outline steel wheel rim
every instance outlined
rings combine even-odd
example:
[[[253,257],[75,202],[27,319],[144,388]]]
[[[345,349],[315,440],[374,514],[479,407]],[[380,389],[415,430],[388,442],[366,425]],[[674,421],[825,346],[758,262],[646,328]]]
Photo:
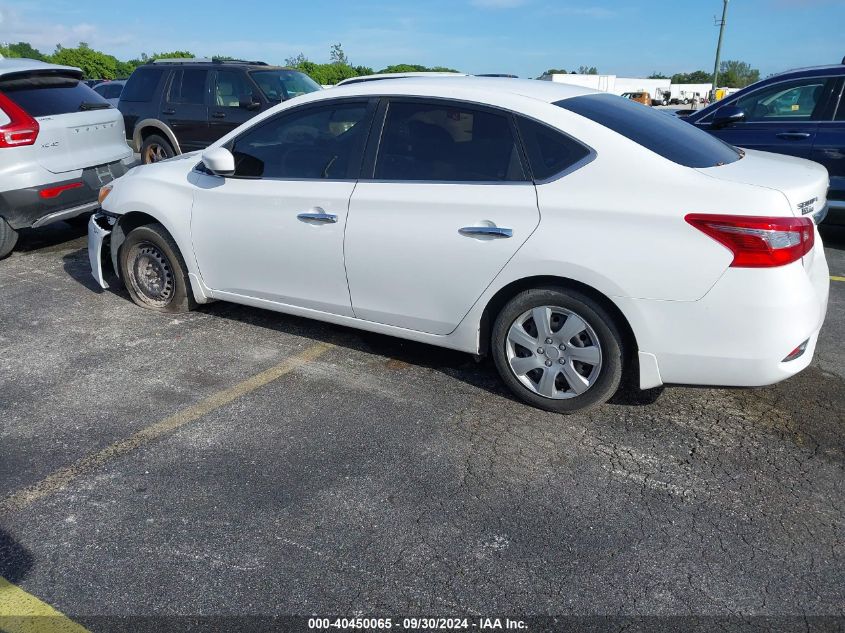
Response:
[[[581,395],[594,386],[601,372],[602,364],[602,350],[599,338],[590,324],[581,316],[570,310],[555,306],[539,306],[523,313],[513,321],[509,329],[505,345],[506,356],[510,370],[520,383],[534,393],[542,397],[554,400],[570,399]]]
[[[164,160],[168,157],[165,148],[161,145],[157,143],[153,143],[147,146],[145,153],[145,163],[149,164]]]
[[[175,280],[172,267],[166,255],[154,244],[150,242],[142,242],[133,246],[128,255],[128,274],[130,283],[137,296],[145,303],[155,307],[165,307],[169,304],[173,297],[175,286]]]

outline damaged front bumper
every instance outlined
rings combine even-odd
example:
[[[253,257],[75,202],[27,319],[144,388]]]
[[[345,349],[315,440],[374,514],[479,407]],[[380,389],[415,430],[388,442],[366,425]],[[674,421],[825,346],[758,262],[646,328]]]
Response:
[[[103,246],[108,243],[109,237],[116,222],[117,218],[102,212],[97,212],[91,216],[88,225],[88,252],[92,275],[102,289],[107,289],[109,286],[104,277],[103,256]]]

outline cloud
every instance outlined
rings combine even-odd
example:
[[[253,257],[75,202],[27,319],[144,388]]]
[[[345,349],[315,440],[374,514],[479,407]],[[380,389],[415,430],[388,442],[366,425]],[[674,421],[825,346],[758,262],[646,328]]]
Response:
[[[602,6],[565,6],[553,8],[553,13],[598,19],[604,19],[619,17],[619,12]]]
[[[508,9],[520,7],[526,5],[529,0],[471,0],[471,4],[476,7],[490,9]]]

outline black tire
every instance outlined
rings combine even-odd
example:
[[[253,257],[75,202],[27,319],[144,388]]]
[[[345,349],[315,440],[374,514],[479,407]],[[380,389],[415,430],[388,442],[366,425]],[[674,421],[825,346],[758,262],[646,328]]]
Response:
[[[121,278],[133,301],[141,307],[165,313],[180,313],[189,311],[196,307],[189,281],[187,268],[176,244],[162,225],[155,223],[138,227],[130,231],[120,248],[118,258]]]
[[[156,134],[153,134],[146,137],[143,142],[140,151],[142,164],[148,164],[161,161],[175,156],[175,150],[168,140]]]
[[[0,259],[7,257],[13,251],[18,239],[18,232],[14,229],[0,216]]]
[[[583,411],[607,402],[618,390],[623,376],[625,345],[619,329],[613,318],[599,302],[578,291],[562,287],[542,287],[521,292],[508,302],[496,317],[491,337],[491,351],[497,369],[503,381],[518,398],[536,407],[550,411],[565,414]],[[521,382],[511,367],[508,355],[508,336],[512,326],[525,313],[542,306],[549,306],[578,316],[588,327],[575,340],[576,346],[570,343],[550,345],[550,352],[541,347],[533,350],[514,346],[521,356],[529,352],[543,365],[532,371],[545,376],[544,366],[556,368],[554,357],[565,366],[569,352],[559,352],[558,349],[574,348],[586,345],[581,339],[600,348],[600,360],[598,366],[573,362],[572,367],[583,373],[585,382],[593,382],[581,393],[561,400],[541,395]],[[567,387],[559,391],[573,391],[562,371],[553,373],[551,379],[557,393],[557,384]],[[564,320],[552,310],[552,320],[558,319],[557,329],[551,324],[553,336],[563,331]],[[522,376],[534,383],[531,372]],[[590,341],[594,336],[598,341]],[[539,354],[542,348],[545,355]]]

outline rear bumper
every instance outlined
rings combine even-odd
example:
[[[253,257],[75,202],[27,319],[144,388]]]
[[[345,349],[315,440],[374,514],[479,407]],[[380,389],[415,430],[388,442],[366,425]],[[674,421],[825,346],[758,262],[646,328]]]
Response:
[[[14,228],[36,227],[77,216],[97,208],[98,195],[100,187],[125,174],[129,168],[123,160],[108,164],[84,169],[79,176],[20,189],[5,191],[0,194],[0,215]],[[81,182],[81,186],[64,190],[54,197],[44,198],[40,195],[41,191]]]
[[[829,286],[829,273],[822,245],[817,243],[811,264],[806,270],[802,262],[771,269],[730,268],[703,299],[689,302],[618,299],[617,303],[629,319],[640,349],[640,358],[648,360],[646,371],[641,371],[641,388],[649,388],[665,383],[724,386],[763,386],[784,380],[806,368],[812,360],[818,336],[826,314]],[[807,345],[803,354],[794,360],[783,361],[791,352],[806,341]]]

